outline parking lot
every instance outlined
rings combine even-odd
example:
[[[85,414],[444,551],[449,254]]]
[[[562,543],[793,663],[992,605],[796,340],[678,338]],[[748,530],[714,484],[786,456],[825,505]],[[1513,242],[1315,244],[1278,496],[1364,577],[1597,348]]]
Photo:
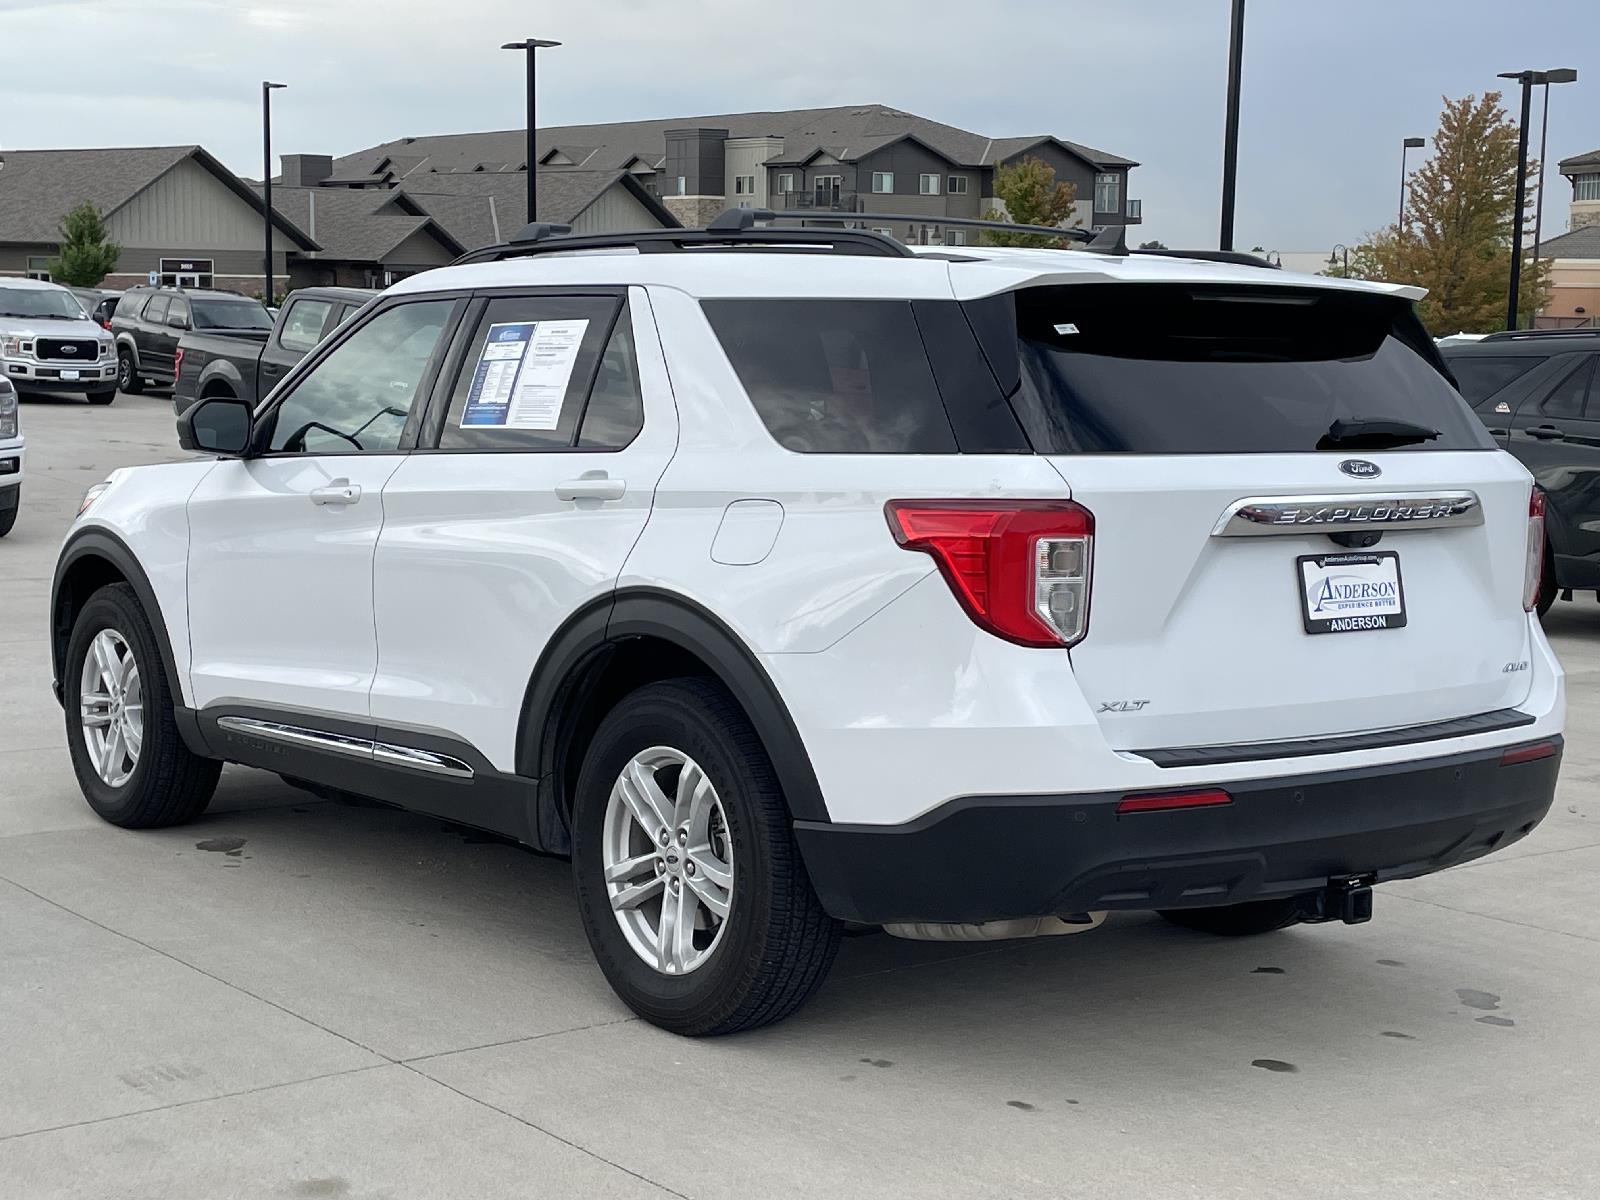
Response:
[[[1555,608],[1547,625],[1568,671],[1570,721],[1561,789],[1549,819],[1525,841],[1476,865],[1380,889],[1372,924],[1306,927],[1254,940],[1214,940],[1142,914],[1117,914],[1090,936],[985,945],[919,944],[873,935],[849,939],[822,994],[792,1021],[713,1042],[680,1040],[630,1017],[595,967],[571,900],[568,867],[433,819],[318,800],[260,772],[230,767],[209,813],[192,826],[134,834],[98,822],[78,795],[51,686],[46,613],[55,552],[84,490],[117,466],[177,457],[169,399],[153,393],[99,408],[64,399],[23,404],[29,456],[21,519],[0,547],[0,1196],[189,1197],[803,1196],[1592,1197],[1600,1193],[1600,908],[1593,896],[1599,868],[1600,607],[1591,595]]]

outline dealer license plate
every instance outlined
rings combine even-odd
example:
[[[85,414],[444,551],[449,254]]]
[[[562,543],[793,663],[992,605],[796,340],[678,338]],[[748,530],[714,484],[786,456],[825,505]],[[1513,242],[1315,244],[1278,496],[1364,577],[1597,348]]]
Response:
[[[64,369],[60,371],[60,379],[68,381],[77,381],[80,377],[80,371]]]
[[[1302,556],[1296,560],[1301,593],[1304,628],[1308,634],[1338,633],[1404,627],[1407,620],[1397,552],[1354,553]]]

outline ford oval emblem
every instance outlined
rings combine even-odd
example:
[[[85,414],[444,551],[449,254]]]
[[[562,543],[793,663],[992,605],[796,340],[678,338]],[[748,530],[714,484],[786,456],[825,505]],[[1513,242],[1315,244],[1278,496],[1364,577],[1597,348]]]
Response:
[[[1356,459],[1347,459],[1339,463],[1339,469],[1348,476],[1359,479],[1367,479],[1379,477],[1382,472],[1378,465],[1368,460]]]

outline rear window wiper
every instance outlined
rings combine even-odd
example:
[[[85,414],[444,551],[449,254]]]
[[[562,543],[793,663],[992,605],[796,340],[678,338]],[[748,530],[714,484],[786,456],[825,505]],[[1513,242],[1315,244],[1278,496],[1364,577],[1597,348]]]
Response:
[[[1354,449],[1382,449],[1430,441],[1440,436],[1439,430],[1407,420],[1388,418],[1339,418],[1334,421],[1317,443],[1317,450]]]

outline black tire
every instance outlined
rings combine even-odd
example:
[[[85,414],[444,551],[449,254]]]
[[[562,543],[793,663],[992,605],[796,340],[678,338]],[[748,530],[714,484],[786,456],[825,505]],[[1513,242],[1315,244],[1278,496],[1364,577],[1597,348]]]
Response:
[[[1537,614],[1542,618],[1553,605],[1559,590],[1556,578],[1553,550],[1547,539],[1545,546],[1539,591],[1537,596],[1536,605]]]
[[[0,511],[0,538],[8,535],[14,527],[20,508],[20,494],[21,488],[18,484],[13,490],[14,494],[8,498],[10,502],[10,507]]]
[[[838,950],[841,925],[821,909],[791,832],[791,818],[770,758],[744,713],[721,687],[700,679],[678,679],[648,685],[624,698],[602,721],[589,748],[578,782],[573,819],[573,869],[581,914],[592,949],[607,980],[630,1009],[665,1030],[693,1037],[727,1034],[779,1021],[797,1011],[819,987]],[[613,784],[635,754],[654,746],[668,746],[694,759],[715,787],[726,818],[736,882],[721,938],[704,964],[684,975],[664,975],[632,949],[613,912],[603,874],[602,843],[605,813]]]
[[[102,406],[109,405],[114,402],[117,392],[116,387],[87,393],[88,402],[92,405]]]
[[[1299,923],[1302,918],[1302,907],[1297,896],[1281,899],[1262,900],[1218,907],[1205,907],[1159,910],[1161,916],[1176,925],[1210,934],[1233,937],[1258,935],[1283,929]]]
[[[210,802],[220,774],[222,763],[193,754],[183,742],[174,720],[174,692],[165,672],[153,629],[131,585],[120,583],[104,586],[87,600],[76,618],[64,661],[62,681],[68,743],[73,768],[87,802],[102,819],[124,828],[152,828],[180,824],[200,815]],[[136,764],[126,781],[114,788],[102,780],[91,757],[81,724],[81,671],[95,636],[107,628],[117,632],[133,654],[143,689],[143,738]]]
[[[119,363],[118,389],[127,395],[138,395],[144,391],[144,382],[138,373],[132,352],[125,347],[119,349],[118,355]]]

